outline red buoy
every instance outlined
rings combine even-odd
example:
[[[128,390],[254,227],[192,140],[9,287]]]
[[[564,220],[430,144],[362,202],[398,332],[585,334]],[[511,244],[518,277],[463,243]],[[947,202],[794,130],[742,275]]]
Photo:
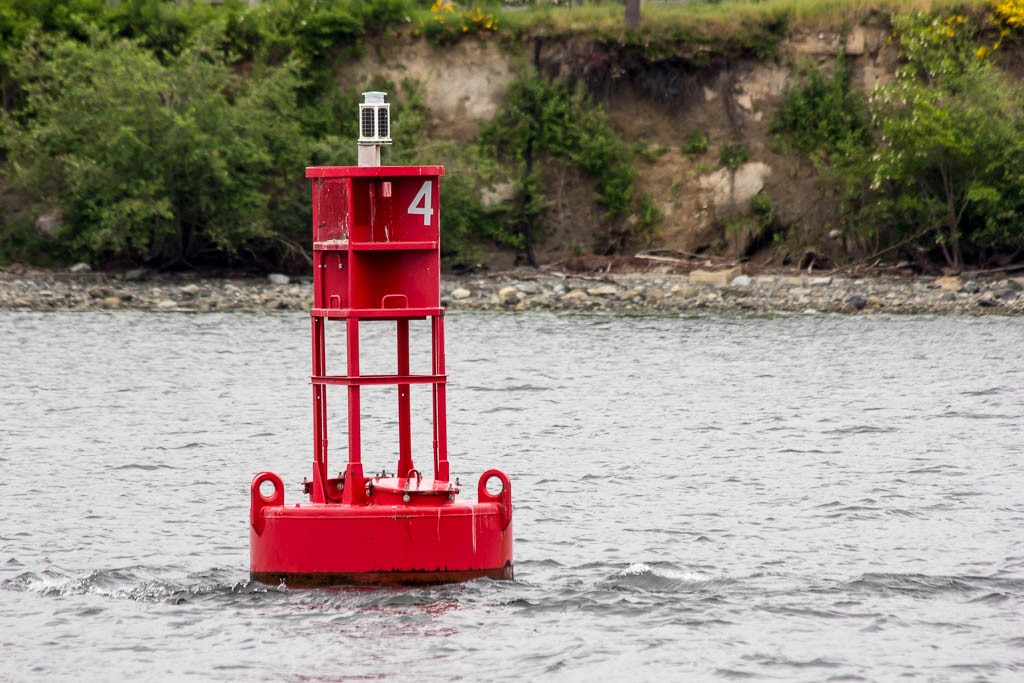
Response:
[[[314,452],[312,478],[304,483],[305,501],[287,503],[282,479],[272,472],[261,472],[251,481],[251,579],[266,583],[299,586],[346,584],[414,584],[451,582],[481,577],[512,579],[511,484],[505,473],[491,469],[479,477],[475,502],[458,501],[459,482],[451,480],[447,452],[444,311],[440,304],[439,186],[443,166],[393,166],[365,165],[354,167],[310,167],[305,175],[313,181],[314,300],[311,312]],[[366,475],[361,457],[360,391],[389,385],[397,387],[398,457],[394,474]],[[393,325],[398,342],[395,374],[360,374],[359,330],[362,322]],[[416,467],[412,453],[410,387],[415,384],[432,388],[432,475]],[[337,478],[328,476],[327,388],[333,385],[345,387],[347,403],[347,464]],[[412,374],[409,355],[410,320],[430,319],[431,372]],[[361,164],[365,146],[389,142],[387,109],[381,97],[366,99],[379,110],[366,117],[367,104],[361,105]],[[346,367],[344,374],[328,373],[324,328],[333,322],[345,325]]]

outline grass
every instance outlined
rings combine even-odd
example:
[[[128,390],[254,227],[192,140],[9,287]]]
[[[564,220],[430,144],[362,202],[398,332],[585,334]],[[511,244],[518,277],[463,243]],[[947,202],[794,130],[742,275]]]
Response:
[[[860,21],[868,12],[899,13],[917,10],[946,10],[972,6],[985,7],[985,2],[958,2],[954,0],[765,0],[760,2],[748,0],[725,0],[718,2],[647,2],[642,7],[641,24],[634,34],[639,38],[648,37],[653,38],[719,36],[745,32],[752,25],[762,25],[785,20],[790,27],[810,29],[835,28],[845,23]],[[499,12],[500,30],[523,34],[542,28],[555,35],[593,34],[620,35],[624,33],[624,9],[621,3],[606,4],[602,3],[570,7],[546,5],[537,5],[516,10],[505,8]]]

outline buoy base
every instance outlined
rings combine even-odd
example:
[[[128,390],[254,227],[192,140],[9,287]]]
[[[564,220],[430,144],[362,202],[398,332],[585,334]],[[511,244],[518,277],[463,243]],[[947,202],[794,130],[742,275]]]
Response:
[[[250,577],[264,584],[309,587],[340,585],[387,586],[440,584],[486,578],[511,580],[513,576],[512,551],[511,490],[506,474],[491,469],[480,478],[477,502],[455,502],[456,487],[425,480],[375,478],[366,503],[301,503],[285,505],[282,480],[274,473],[262,472],[253,480],[250,519]],[[492,494],[485,486],[490,479],[500,480],[501,492]],[[260,492],[261,484],[269,484],[273,493]]]
[[[251,572],[250,577],[252,581],[275,586],[282,584],[289,588],[315,588],[339,586],[362,586],[387,587],[424,586],[463,582],[483,578],[495,580],[514,580],[513,567],[510,561],[503,567],[494,569],[455,571],[420,571],[315,573]]]

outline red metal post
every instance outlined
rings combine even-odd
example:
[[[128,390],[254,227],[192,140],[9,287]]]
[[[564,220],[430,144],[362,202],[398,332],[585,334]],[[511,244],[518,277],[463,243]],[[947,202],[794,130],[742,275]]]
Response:
[[[360,400],[360,387],[357,383],[347,386],[348,396],[348,444],[349,452],[343,492],[343,502],[351,504],[364,503],[366,498],[364,474],[361,459]],[[359,377],[359,342],[358,319],[350,318],[345,321],[346,327],[346,337],[347,373],[349,377]]]
[[[398,384],[399,456],[396,475],[400,477],[408,477],[410,472],[414,467],[412,456],[410,392],[410,384]],[[409,321],[405,319],[399,319],[396,324],[397,332],[397,375],[406,376],[410,375],[409,342]]]
[[[446,404],[446,384],[442,382],[433,385],[434,391],[434,435],[435,479],[445,481],[449,480],[449,465],[447,457]],[[432,338],[433,374],[440,376],[445,375],[444,329],[443,314],[432,317]]]
[[[326,421],[326,386],[319,384],[313,384],[313,393],[314,462],[312,488],[310,492],[312,502],[321,503],[325,501],[324,487],[327,476],[327,466],[328,444]],[[324,322],[322,318],[312,317],[311,327],[313,372],[315,376],[325,375]]]

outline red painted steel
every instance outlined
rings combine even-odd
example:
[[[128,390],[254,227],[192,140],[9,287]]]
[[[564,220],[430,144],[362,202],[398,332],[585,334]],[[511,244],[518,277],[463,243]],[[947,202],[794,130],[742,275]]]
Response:
[[[311,317],[314,452],[312,478],[303,484],[309,501],[286,505],[283,481],[275,474],[263,471],[251,484],[251,575],[254,580],[292,585],[437,583],[483,577],[512,579],[511,482],[498,469],[485,472],[478,481],[476,502],[457,501],[459,481],[451,482],[447,448],[446,376],[444,345],[444,310],[440,304],[440,229],[439,184],[445,168],[438,166],[404,167],[310,167],[305,173],[313,182],[314,300]],[[365,476],[361,448],[361,388],[395,385],[398,434],[396,475]],[[395,374],[360,374],[360,322],[394,323],[396,338]],[[429,385],[432,393],[432,478],[416,469],[412,430],[411,393],[413,385]],[[338,477],[329,477],[327,391],[329,386],[344,386],[347,406],[347,462]],[[430,320],[431,372],[415,373],[410,364],[410,319]],[[346,374],[328,373],[325,328],[331,320],[345,324]],[[501,485],[497,494],[488,491],[488,481]]]

